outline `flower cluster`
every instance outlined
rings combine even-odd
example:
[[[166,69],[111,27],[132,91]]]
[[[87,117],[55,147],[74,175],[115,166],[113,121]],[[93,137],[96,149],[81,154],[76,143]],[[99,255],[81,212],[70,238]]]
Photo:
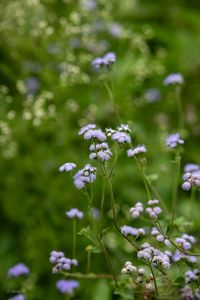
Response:
[[[166,145],[171,148],[176,148],[178,144],[184,144],[184,140],[180,138],[180,134],[178,133],[174,133],[176,134],[172,134],[167,137],[166,141]]]
[[[63,171],[69,172],[75,168],[76,168],[76,164],[74,163],[69,162],[67,163],[66,163],[60,166],[59,169],[60,172],[65,172]]]
[[[65,213],[66,214],[68,218],[75,218],[82,219],[83,217],[83,212],[80,211],[76,208],[72,208],[71,210]]]
[[[159,204],[159,200],[155,199],[153,200],[149,200],[148,203],[149,206],[154,206],[152,207],[147,207],[145,211],[147,212],[152,219],[157,219],[159,214],[163,211],[162,210],[157,204]]]
[[[133,157],[141,153],[146,153],[147,151],[145,146],[143,145],[138,145],[137,147],[129,149],[128,151],[127,149],[127,156],[129,157]]]
[[[130,127],[126,124],[120,124],[122,125],[118,126],[116,130],[114,130],[111,128],[106,128],[106,132],[107,136],[111,137],[111,139],[119,143],[119,144],[128,143],[130,144],[131,142],[131,138],[129,134],[127,133],[131,132],[131,131]]]
[[[54,266],[52,270],[52,273],[58,273],[63,270],[70,270],[72,265],[77,267],[78,263],[76,259],[70,259],[65,257],[63,252],[53,251],[50,253],[50,257],[49,260]]]
[[[200,288],[197,286],[199,286],[197,282],[199,278],[199,270],[195,269],[194,270],[190,270],[185,273],[185,280],[186,286],[183,287],[180,291],[181,298],[187,300],[196,300],[200,299]]]
[[[74,289],[78,287],[80,286],[78,285],[80,285],[78,281],[74,280],[68,280],[62,279],[58,281],[57,280],[56,285],[57,289],[62,293],[67,294],[71,296],[73,296],[74,292]]]
[[[166,77],[163,82],[163,83],[165,86],[172,85],[181,85],[185,82],[184,81],[182,74],[178,73],[173,73],[175,74],[171,74]]]
[[[183,182],[182,186],[182,189],[187,191],[191,189],[192,186],[200,187],[200,171],[196,171],[192,172],[188,172],[183,175],[184,184]]]
[[[85,126],[80,129],[79,134],[79,135],[83,135],[84,139],[88,140],[92,139],[94,140],[98,140],[102,142],[106,140],[106,136],[105,133],[103,133],[101,129],[96,128],[96,125],[94,124],[89,124]]]
[[[95,181],[96,177],[96,168],[92,166],[90,164],[86,164],[83,169],[79,170],[74,176],[74,185],[79,189],[81,189],[85,187],[85,184],[91,183]]]
[[[25,300],[25,296],[22,294],[17,294],[17,295],[10,298],[7,299],[9,300]]]
[[[199,278],[199,270],[197,269],[192,270],[194,271],[190,270],[185,273],[185,282],[186,284],[190,283],[194,281],[197,281]]]
[[[121,233],[126,236],[129,235],[135,236],[135,237],[139,236],[143,236],[145,235],[145,231],[144,228],[137,228],[130,226],[125,225],[120,228],[121,229]]]
[[[116,54],[113,52],[108,52],[108,53],[103,56],[104,57],[99,57],[95,58],[92,62],[92,66],[96,69],[100,69],[102,67],[107,66],[105,67],[110,67],[114,62],[115,64],[116,58]]]
[[[196,256],[188,255],[184,254],[178,250],[175,250],[177,251],[173,254],[172,258],[173,262],[178,262],[182,260],[187,262],[188,263],[192,263],[192,264],[197,262],[197,258]]]
[[[28,272],[30,272],[28,267],[23,263],[19,263],[17,264],[12,267],[8,269],[8,276],[11,277],[18,277],[22,275],[26,275],[30,273]]]
[[[121,274],[130,274],[135,277],[135,283],[138,285],[144,283],[145,283],[145,289],[149,291],[155,290],[154,289],[154,287],[151,282],[153,281],[153,276],[154,275],[150,274],[145,278],[145,269],[143,268],[138,268],[135,266],[129,261],[127,261],[124,265],[124,266],[121,271]]]
[[[181,245],[182,248],[187,251],[188,249],[189,251],[192,247],[192,244],[196,242],[196,240],[192,235],[184,234],[179,238],[175,238],[177,239],[175,240],[178,245]]]
[[[133,219],[135,219],[139,217],[140,217],[144,210],[143,205],[141,202],[137,202],[134,207],[131,207],[130,210],[131,215]]]
[[[91,152],[89,156],[90,159],[95,159],[99,158],[102,161],[107,161],[111,158],[112,154],[112,152],[109,148],[108,144],[105,142],[98,144],[94,144],[90,145],[89,149]]]
[[[166,246],[170,246],[171,244],[169,240],[164,237],[164,235],[162,235],[156,227],[153,227],[151,231],[151,235],[155,236],[156,240],[159,242],[163,242]]]
[[[153,247],[148,243],[145,243],[140,246],[140,249],[137,254],[138,259],[144,259],[152,262],[154,266],[161,267],[165,269],[169,269],[170,267],[170,257],[168,256],[168,252],[164,253],[157,249]]]

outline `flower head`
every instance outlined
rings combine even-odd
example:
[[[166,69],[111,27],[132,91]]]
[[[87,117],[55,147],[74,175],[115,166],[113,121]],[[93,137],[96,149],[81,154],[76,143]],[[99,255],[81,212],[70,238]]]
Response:
[[[86,132],[91,129],[95,129],[96,127],[96,125],[94,124],[89,124],[87,125],[82,127],[79,131],[79,135],[81,135],[85,133]]]
[[[25,300],[25,296],[23,294],[19,294],[17,295],[12,297],[7,300]]]
[[[119,143],[119,144],[126,143],[131,143],[131,138],[127,133],[119,131],[117,131],[111,135],[111,139]]]
[[[171,148],[176,148],[178,144],[184,144],[184,140],[180,139],[180,134],[178,133],[174,133],[176,134],[172,134],[167,137],[166,141],[166,145]]]
[[[62,279],[58,281],[57,280],[56,286],[58,290],[62,293],[71,295],[71,297],[74,293],[74,289],[78,287],[80,286],[78,285],[80,285],[78,281],[74,280],[66,280]]]
[[[76,168],[76,164],[74,163],[69,162],[67,163],[66,163],[60,166],[59,169],[60,172],[65,172],[63,171],[69,172],[75,168]]]
[[[90,164],[86,164],[84,168],[80,170],[75,174],[73,178],[74,178],[74,184],[78,189],[82,189],[85,185],[86,184],[88,184],[94,182],[96,178],[96,168],[90,165]]]
[[[175,74],[171,74],[166,77],[163,82],[163,83],[165,86],[172,85],[181,85],[185,82],[184,81],[182,74],[178,73],[173,73]]]
[[[127,149],[127,153],[128,157],[133,157],[141,153],[146,153],[146,147],[143,145],[138,145],[137,147],[129,149],[128,151]]]
[[[11,277],[20,277],[18,276],[29,274],[29,272],[30,272],[28,267],[23,263],[19,263],[14,266],[8,269],[8,276]]]
[[[71,210],[65,213],[66,214],[68,218],[75,218],[82,219],[83,217],[83,212],[80,211],[76,208],[72,208]]]

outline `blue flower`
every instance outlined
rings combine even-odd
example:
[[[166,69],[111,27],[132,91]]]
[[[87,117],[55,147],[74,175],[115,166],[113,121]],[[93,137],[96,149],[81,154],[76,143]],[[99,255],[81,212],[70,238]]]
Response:
[[[56,286],[58,290],[62,293],[67,294],[72,296],[74,293],[74,289],[78,287],[80,286],[78,285],[80,285],[78,281],[72,280],[66,280],[62,279],[58,281],[57,280]]]
[[[67,163],[66,163],[60,166],[59,169],[60,172],[65,172],[63,171],[69,172],[75,168],[76,168],[76,164],[74,163],[69,162]]]
[[[165,86],[172,85],[181,85],[185,82],[184,81],[182,74],[178,73],[173,73],[175,74],[171,74],[166,77],[163,82],[163,83]]]
[[[23,263],[19,263],[14,266],[8,269],[8,276],[13,277],[20,277],[18,276],[29,274],[29,272],[30,272],[28,267]]]
[[[65,213],[66,214],[68,218],[75,218],[82,219],[83,217],[83,212],[80,211],[76,208],[72,208],[71,210]]]
[[[180,134],[178,133],[174,133],[176,134],[169,135],[166,140],[166,145],[171,148],[177,148],[175,147],[179,144],[184,144],[184,140],[180,139]]]

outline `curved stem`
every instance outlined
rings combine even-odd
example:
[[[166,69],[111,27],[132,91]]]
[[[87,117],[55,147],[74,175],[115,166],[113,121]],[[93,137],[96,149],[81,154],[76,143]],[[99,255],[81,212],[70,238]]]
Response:
[[[153,276],[155,289],[157,297],[158,295],[159,297],[158,289],[157,285],[156,278],[153,268],[151,264],[151,262],[149,262],[149,267],[151,271]]]
[[[145,187],[148,198],[149,201],[152,197],[151,196],[151,195],[148,184],[148,182],[145,175],[143,166],[141,164],[138,158],[135,156],[135,158],[138,168],[141,173],[142,177]]]

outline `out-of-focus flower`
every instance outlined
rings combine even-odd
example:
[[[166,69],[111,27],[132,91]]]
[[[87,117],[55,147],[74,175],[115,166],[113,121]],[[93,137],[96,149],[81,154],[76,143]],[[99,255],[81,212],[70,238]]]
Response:
[[[74,289],[79,287],[79,285],[80,285],[78,281],[72,280],[66,280],[62,279],[58,281],[57,280],[56,286],[57,288],[61,293],[68,294],[71,296],[74,294]]]
[[[26,275],[29,274],[30,271],[28,267],[23,263],[19,263],[17,264],[12,267],[8,269],[8,276],[11,277],[18,277],[22,275]]]
[[[184,139],[183,141],[180,137],[180,134],[178,133],[174,133],[176,134],[172,134],[167,137],[166,141],[166,145],[171,148],[176,148],[178,144],[184,144]]]
[[[67,171],[65,172],[69,172],[75,168],[76,168],[76,164],[74,163],[69,162],[67,163],[66,163],[59,167],[59,171],[62,172]]]
[[[83,212],[80,211],[76,208],[72,208],[71,210],[65,213],[66,214],[68,218],[75,218],[82,219],[83,217]]]
[[[128,151],[127,149],[127,156],[129,157],[133,157],[141,153],[146,153],[147,151],[145,146],[143,145],[138,145],[137,147],[129,149]]]
[[[151,103],[160,101],[161,97],[161,93],[160,90],[159,90],[155,88],[151,88],[151,89],[146,90],[144,94],[144,97],[146,101],[147,102]]]
[[[163,82],[163,83],[165,86],[172,85],[181,85],[185,82],[184,81],[182,74],[178,73],[173,73],[175,74],[171,74],[166,77]]]

